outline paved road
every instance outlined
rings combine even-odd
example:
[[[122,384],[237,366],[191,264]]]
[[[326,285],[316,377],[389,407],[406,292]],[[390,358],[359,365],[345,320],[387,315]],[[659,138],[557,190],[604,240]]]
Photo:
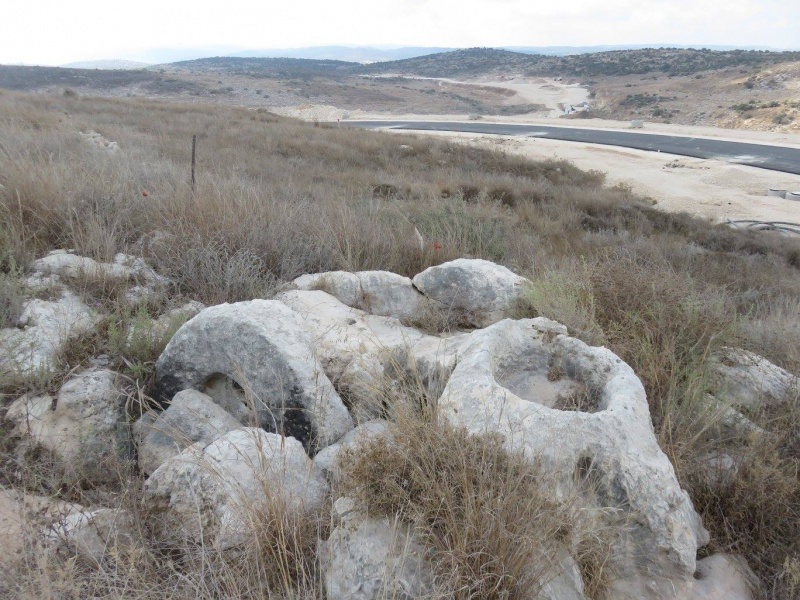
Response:
[[[569,141],[617,146],[650,151],[654,151],[706,159],[713,159],[800,175],[800,148],[794,148],[717,140],[708,138],[686,137],[645,133],[520,124],[406,121],[347,121],[342,123],[349,127],[370,128],[387,128],[407,130],[466,132],[470,133],[538,137]]]

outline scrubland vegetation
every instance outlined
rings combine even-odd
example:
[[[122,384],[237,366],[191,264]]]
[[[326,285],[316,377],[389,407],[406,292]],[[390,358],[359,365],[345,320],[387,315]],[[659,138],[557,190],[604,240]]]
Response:
[[[713,537],[708,550],[741,553],[760,577],[762,598],[794,598],[800,587],[800,405],[794,397],[779,408],[747,415],[769,433],[757,438],[708,436],[721,416],[704,404],[710,355],[726,345],[749,349],[797,374],[800,368],[800,242],[773,234],[736,231],[684,215],[662,213],[623,186],[605,187],[603,173],[581,171],[564,161],[535,162],[435,139],[325,127],[282,119],[264,111],[135,100],[108,100],[0,92],[0,320],[12,327],[27,292],[20,282],[30,261],[57,247],[107,262],[119,251],[140,255],[176,283],[170,294],[132,312],[121,300],[124,291],[98,280],[81,282],[81,293],[109,313],[98,333],[74,342],[53,379],[1,381],[4,405],[24,392],[51,392],[67,373],[103,353],[131,380],[131,416],[147,404],[154,362],[170,335],[143,338],[134,348],[119,342],[140,323],[189,298],[212,304],[269,296],[299,274],[323,271],[383,269],[410,276],[443,261],[465,256],[485,258],[508,266],[533,281],[520,315],[542,315],[561,321],[587,343],[606,345],[628,362],[646,385],[655,434]],[[400,507],[415,520],[442,525],[429,530],[452,585],[449,597],[522,598],[534,583],[514,580],[514,561],[530,558],[539,548],[504,544],[497,531],[520,526],[519,513],[500,514],[502,528],[458,530],[455,524],[477,519],[457,498],[523,498],[541,519],[524,524],[527,535],[556,536],[567,515],[527,492],[533,477],[489,439],[477,441],[440,426],[427,410],[404,420],[393,456],[377,446],[356,461],[348,485],[381,492],[364,498],[377,511]],[[33,598],[122,597],[131,598],[320,597],[312,548],[327,521],[297,521],[275,506],[253,508],[253,539],[241,558],[217,554],[206,548],[187,549],[180,540],[155,543],[140,523],[141,543],[101,565],[32,553],[12,572],[0,575],[0,596]],[[139,508],[140,476],[121,467],[118,486],[65,487],[45,453],[27,457],[37,467],[20,474],[15,440],[0,430],[0,482],[69,501]],[[702,457],[731,447],[746,458],[734,478],[718,486],[709,481]],[[588,536],[584,575],[602,587],[603,534]],[[416,494],[391,488],[384,481],[409,463],[426,465],[413,483]],[[92,129],[120,145],[114,153],[90,144],[78,134]],[[458,470],[482,461],[505,465],[499,478]],[[190,185],[190,148],[197,134],[197,180],[193,191]],[[430,504],[440,491],[454,494],[451,507]]]

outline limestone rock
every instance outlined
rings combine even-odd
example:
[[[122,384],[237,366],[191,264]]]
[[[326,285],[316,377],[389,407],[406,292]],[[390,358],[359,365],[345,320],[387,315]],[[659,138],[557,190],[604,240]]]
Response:
[[[413,287],[411,279],[392,273],[384,271],[364,271],[356,274],[361,285],[362,304],[360,308],[374,315],[394,317],[405,320],[412,320],[422,314],[426,300],[418,290]]]
[[[336,383],[357,422],[362,422],[385,416],[384,394],[398,387],[397,377],[402,377],[413,383],[426,386],[428,396],[437,399],[462,349],[468,343],[469,333],[461,333],[446,337],[433,336],[403,325],[396,318],[371,315],[345,305],[325,292],[293,290],[279,294],[275,297],[304,317],[312,333],[316,353],[328,377]]]
[[[439,403],[444,418],[475,433],[501,433],[509,449],[541,460],[548,471],[561,474],[561,482],[553,491],[555,499],[577,486],[594,505],[619,509],[621,530],[626,532],[616,546],[614,567],[619,575],[617,591],[633,589],[659,574],[665,587],[690,580],[694,572],[697,547],[707,544],[708,536],[686,493],[679,487],[672,465],[656,443],[643,386],[630,367],[605,348],[594,348],[566,335],[565,327],[544,319],[512,321],[506,320],[471,335],[471,341],[452,373]],[[635,527],[622,526],[626,518],[636,523]]]
[[[758,355],[741,349],[726,348],[714,358],[713,379],[711,383],[714,395],[718,398],[734,406],[752,408],[756,409],[786,401],[796,396],[800,391],[797,377]]]
[[[167,460],[197,442],[207,445],[219,437],[243,426],[236,419],[206,395],[195,390],[184,390],[175,395],[167,409],[155,418],[143,416],[144,422],[135,428],[139,438],[138,451],[138,463],[141,470],[148,474],[152,473]]]
[[[80,298],[68,290],[64,290],[58,300],[50,301],[35,299],[26,302],[18,323],[19,328],[8,328],[0,330],[0,373],[8,375],[28,376],[55,368],[58,356],[70,339],[93,330],[99,318],[87,307]]]
[[[302,275],[293,281],[294,287],[299,290],[310,291],[322,291],[334,297],[347,306],[360,309],[362,303],[361,286],[358,276],[353,273],[342,271],[333,271],[331,272]]]
[[[66,250],[54,250],[42,258],[35,260],[31,265],[32,271],[45,275],[56,275],[64,279],[74,279],[82,276],[97,277],[105,274],[116,277],[127,278],[127,271],[120,269],[105,273],[98,262],[93,259],[77,255]]]
[[[132,444],[129,426],[126,419],[125,408],[126,396],[122,390],[117,374],[107,369],[85,371],[65,383],[61,388],[55,401],[49,396],[34,397],[24,396],[13,403],[8,410],[6,417],[16,424],[17,433],[28,438],[55,453],[62,461],[67,474],[72,480],[111,481],[118,473],[119,461],[128,461],[132,453]]]
[[[697,561],[697,572],[696,577],[685,596],[686,600],[755,600],[751,588],[757,584],[757,578],[743,560],[733,556],[721,554],[716,554]]]
[[[19,559],[25,549],[38,540],[40,536],[40,528],[49,524],[54,520],[59,521],[71,514],[84,510],[80,505],[62,502],[13,489],[0,489],[0,566],[11,563]]]
[[[135,532],[135,522],[133,516],[125,510],[104,508],[90,511],[83,510],[73,512],[58,521],[45,530],[45,538],[55,551],[71,556],[78,556],[95,564],[107,559],[113,560],[133,547],[137,536]]]
[[[332,379],[337,380],[353,360],[368,354],[375,355],[414,345],[427,336],[411,327],[405,327],[395,318],[371,315],[363,311],[346,305],[326,292],[316,290],[312,291],[292,290],[277,295],[275,298],[303,317],[313,336],[313,342],[316,353],[326,372]]]
[[[145,482],[146,503],[153,513],[163,515],[191,540],[211,544],[219,548],[232,548],[246,541],[249,531],[248,511],[256,510],[264,503],[284,503],[285,509],[300,514],[317,510],[321,507],[327,488],[325,481],[314,469],[300,442],[291,437],[283,438],[256,428],[243,428],[230,432],[207,445],[197,443],[163,463]]]
[[[391,426],[388,421],[377,419],[362,424],[346,434],[343,438],[319,452],[313,459],[315,468],[327,478],[337,480],[340,476],[337,461],[342,450],[354,448],[363,443],[379,438],[391,439]]]
[[[339,498],[334,505],[335,528],[326,543],[321,544],[320,550],[326,596],[330,600],[378,600],[386,598],[421,598],[433,592],[433,576],[425,557],[425,549],[416,537],[412,528],[404,523],[387,519],[371,519],[355,509],[351,499]]]
[[[543,584],[535,600],[587,600],[584,591],[584,584],[579,566],[575,561],[566,551],[562,550],[554,558],[550,557],[551,562],[555,558],[555,565],[551,572],[545,574]]]
[[[127,347],[143,344],[152,345],[162,340],[167,336],[175,333],[180,326],[206,308],[201,302],[192,301],[165,313],[156,319],[142,323],[135,321],[133,325],[128,332]]]
[[[477,259],[458,259],[427,269],[413,278],[413,285],[427,297],[435,301],[445,310],[460,312],[463,323],[478,327],[484,327],[510,316],[522,292],[522,286],[525,280],[508,269],[489,261]]]
[[[192,388],[208,394],[243,425],[255,424],[269,431],[277,431],[296,438],[311,450],[333,443],[353,427],[352,420],[316,358],[311,334],[303,319],[280,302],[265,299],[209,307],[181,327],[172,338],[156,364],[156,394],[166,403],[179,391]]]
[[[334,271],[300,276],[293,283],[296,289],[308,291],[316,290],[323,291],[333,296],[345,305],[362,310],[373,315],[393,317],[406,320],[414,320],[422,314],[427,303],[425,298],[414,288],[410,279],[397,274],[385,271],[365,271],[353,273]]]
[[[72,280],[82,277],[132,282],[137,284],[125,293],[130,303],[135,304],[159,290],[163,290],[171,283],[169,279],[156,273],[142,258],[120,253],[116,254],[112,263],[101,263],[87,257],[80,256],[66,250],[55,250],[32,263],[31,267],[39,278],[55,276],[65,280]]]

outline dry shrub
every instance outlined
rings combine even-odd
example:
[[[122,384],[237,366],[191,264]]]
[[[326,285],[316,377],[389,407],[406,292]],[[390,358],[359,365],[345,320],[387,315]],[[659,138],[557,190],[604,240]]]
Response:
[[[439,594],[448,598],[522,599],[534,597],[543,584],[558,571],[559,549],[575,552],[589,591],[599,598],[604,579],[609,574],[605,566],[608,549],[607,533],[595,523],[591,528],[579,515],[576,497],[557,504],[546,494],[552,482],[539,466],[520,456],[508,453],[499,437],[470,435],[466,431],[406,413],[400,418],[391,441],[372,440],[344,454],[340,460],[346,476],[340,493],[353,497],[373,517],[399,517],[414,525],[431,552],[430,560],[436,575]]]
[[[584,262],[574,264],[564,263],[549,268],[539,269],[537,273],[525,287],[518,306],[519,316],[543,316],[566,325],[573,335],[592,345],[602,345],[605,341],[603,331],[597,321],[597,312],[591,278],[591,266]]]
[[[21,315],[24,301],[24,289],[20,280],[19,274],[15,272],[6,273],[0,272],[0,328],[16,327],[18,320]]]
[[[666,260],[656,252],[636,254],[628,250],[612,254],[593,268],[591,276],[596,317],[612,349],[630,365],[645,384],[655,427],[659,433],[674,406],[678,406],[703,376],[706,360],[714,350],[734,340],[730,309],[722,292],[712,293],[701,289],[689,276],[676,272]]]
[[[275,285],[275,278],[266,268],[262,259],[252,251],[244,248],[235,251],[228,247],[223,242],[196,237],[185,241],[180,249],[176,249],[178,253],[161,255],[159,263],[162,270],[174,280],[180,290],[187,296],[209,305],[268,297],[272,295]]]

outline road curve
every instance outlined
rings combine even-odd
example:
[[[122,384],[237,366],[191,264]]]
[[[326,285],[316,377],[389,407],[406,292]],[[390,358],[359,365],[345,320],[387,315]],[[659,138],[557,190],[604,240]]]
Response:
[[[675,136],[658,134],[542,125],[469,122],[402,121],[392,120],[378,121],[369,120],[365,121],[343,121],[342,126],[371,129],[386,128],[405,130],[459,132],[548,138],[558,140],[607,145],[707,159],[712,159],[777,171],[800,175],[800,148],[727,141],[708,138]]]

